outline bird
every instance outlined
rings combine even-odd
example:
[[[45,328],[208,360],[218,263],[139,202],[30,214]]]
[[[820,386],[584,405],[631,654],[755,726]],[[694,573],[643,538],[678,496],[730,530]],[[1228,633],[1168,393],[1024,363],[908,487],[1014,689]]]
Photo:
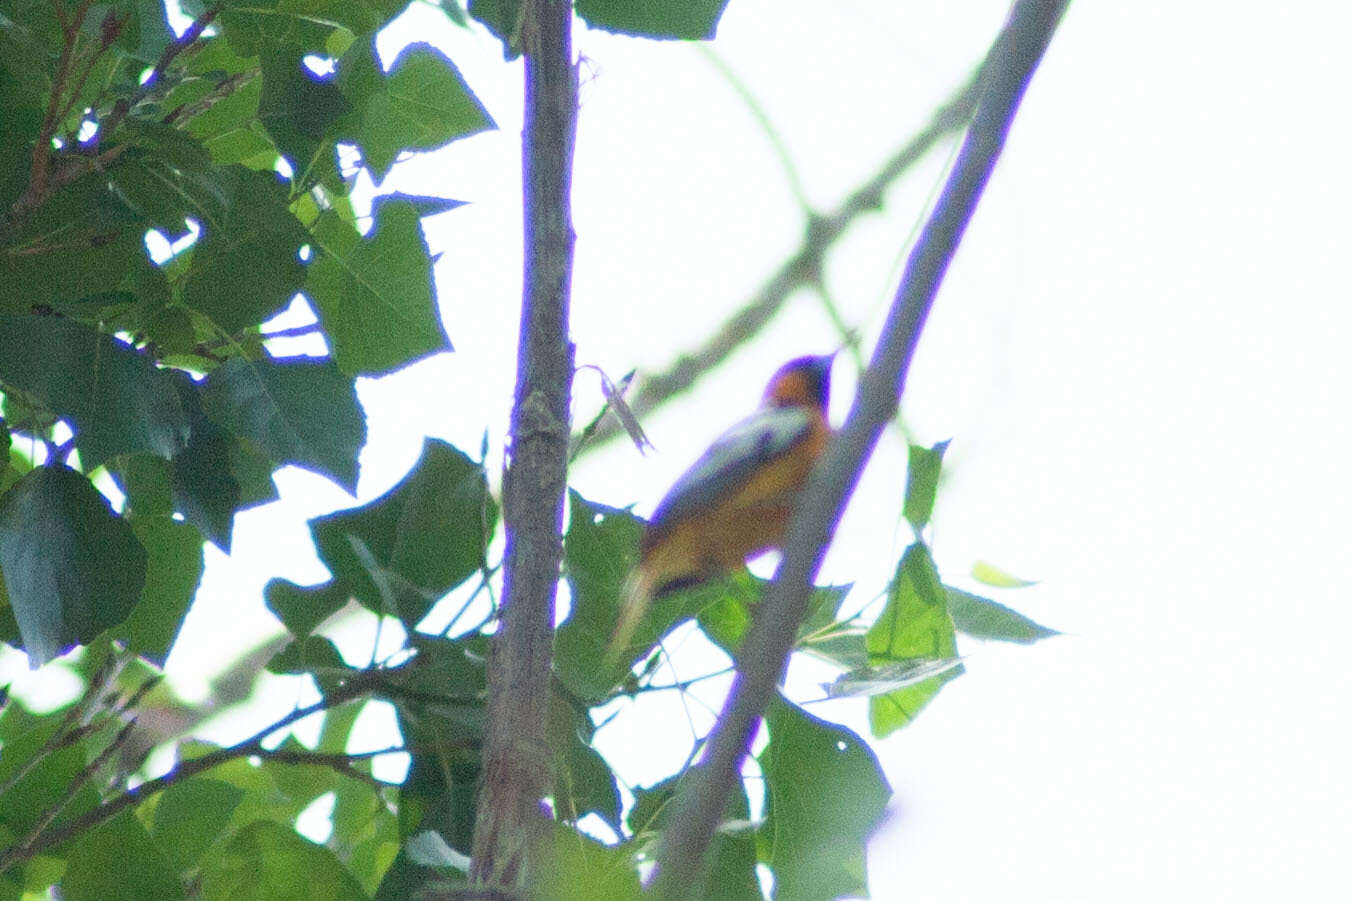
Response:
[[[828,416],[832,355],[798,357],[781,366],[771,378],[756,411],[721,434],[672,486],[653,511],[641,538],[639,560],[624,588],[616,629],[611,642],[612,655],[626,653],[628,640],[655,598],[717,578],[741,566],[747,559],[782,545],[795,505],[817,460],[824,451],[831,434]]]

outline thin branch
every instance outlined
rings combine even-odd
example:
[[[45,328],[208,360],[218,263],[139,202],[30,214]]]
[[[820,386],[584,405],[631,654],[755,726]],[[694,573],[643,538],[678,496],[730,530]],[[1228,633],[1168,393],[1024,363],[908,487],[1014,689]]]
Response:
[[[737,675],[705,757],[679,795],[670,827],[662,839],[656,887],[659,898],[696,897],[705,875],[704,857],[746,757],[758,721],[777,690],[798,625],[805,614],[814,576],[846,502],[883,428],[894,414],[918,340],[940,284],[1000,154],[1019,102],[1070,0],[1019,0],[983,64],[981,99],[958,158],[936,206],[911,253],[869,368],[861,381],[852,410],[840,434],[833,439],[811,480],[791,523],[782,562],[741,650]]]
[[[387,673],[381,670],[369,670],[356,675],[319,702],[293,711],[237,745],[216,750],[197,758],[181,762],[176,768],[161,777],[148,781],[53,829],[45,829],[30,836],[26,844],[9,848],[0,857],[0,873],[52,847],[57,846],[106,821],[127,808],[136,805],[173,784],[237,758],[270,753],[261,745],[267,737],[315,713],[333,708],[370,692]]]
[[[826,256],[834,245],[862,215],[881,209],[887,189],[905,172],[924,158],[943,137],[962,128],[970,119],[980,92],[980,70],[934,114],[929,124],[906,143],[869,178],[848,195],[833,213],[809,219],[799,248],[766,280],[758,292],[703,345],[678,357],[664,372],[639,377],[629,405],[640,418],[690,387],[704,373],[727,359],[735,350],[765,327],[793,294],[802,287],[819,285]],[[602,422],[589,440],[590,450],[624,433],[617,423],[609,420]]]
[[[525,109],[523,135],[524,279],[509,465],[503,479],[503,509],[506,539],[502,618],[488,669],[488,728],[471,858],[470,884],[477,889],[522,896],[545,871],[541,857],[547,848],[548,824],[540,812],[541,800],[550,790],[552,768],[547,735],[556,593],[562,556],[562,524],[574,359],[569,333],[569,303],[574,237],[571,219],[570,193],[577,106],[577,75],[571,47],[572,8],[570,0],[527,0],[521,5],[520,33],[525,62]]]

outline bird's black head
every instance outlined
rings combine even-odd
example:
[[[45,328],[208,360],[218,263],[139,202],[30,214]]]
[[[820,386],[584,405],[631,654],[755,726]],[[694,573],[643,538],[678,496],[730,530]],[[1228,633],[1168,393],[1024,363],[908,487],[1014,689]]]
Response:
[[[830,373],[834,355],[824,356],[803,356],[790,361],[780,368],[772,378],[765,392],[766,401],[776,406],[812,406],[825,410],[829,402],[830,386]]]

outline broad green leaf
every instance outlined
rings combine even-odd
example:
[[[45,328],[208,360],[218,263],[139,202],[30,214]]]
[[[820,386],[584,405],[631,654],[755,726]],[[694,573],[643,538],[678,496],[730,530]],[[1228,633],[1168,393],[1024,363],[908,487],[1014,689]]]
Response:
[[[576,0],[575,12],[592,27],[630,35],[662,39],[709,40],[714,37],[718,23],[728,0]]]
[[[127,517],[138,516],[147,517],[170,516],[174,511],[172,489],[172,472],[170,463],[162,458],[146,454],[136,454],[123,456],[112,471],[125,498],[123,513]]]
[[[569,526],[564,541],[564,569],[572,597],[572,613],[555,635],[555,669],[563,684],[579,697],[592,702],[604,697],[627,677],[634,662],[648,655],[659,638],[678,622],[690,617],[714,597],[708,588],[676,592],[654,600],[643,619],[636,625],[627,648],[610,649],[624,599],[624,586],[637,560],[642,521],[628,511],[591,503],[575,492],[569,492]]]
[[[469,0],[467,8],[469,14],[488,28],[491,33],[502,41],[504,48],[504,58],[511,61],[521,54],[520,33],[521,0]]]
[[[552,696],[549,714],[550,745],[554,749],[555,807],[563,818],[574,821],[593,811],[618,831],[621,804],[615,776],[604,759],[592,746],[594,727],[585,709],[578,709],[557,689]]]
[[[496,126],[464,81],[453,63],[429,44],[412,44],[401,52],[388,73],[383,73],[374,55],[374,44],[368,41],[355,44],[339,62],[338,85],[352,107],[338,122],[336,136],[360,145],[364,161],[378,182],[384,180],[399,153],[406,150],[428,150]]]
[[[1057,631],[1041,625],[1019,613],[992,600],[958,589],[945,586],[949,613],[957,629],[975,638],[1030,644],[1038,640],[1062,634]]]
[[[262,819],[246,826],[212,859],[203,875],[203,893],[208,898],[228,898],[234,901],[270,901],[283,898],[293,901],[366,901],[367,895],[330,849],[307,841],[287,825]]]
[[[231,471],[232,439],[225,431],[208,420],[199,412],[194,418],[187,446],[172,459],[172,475],[175,508],[206,537],[227,553],[230,549],[234,513],[241,505],[241,485]]]
[[[197,776],[184,781],[171,784],[162,794],[155,808],[151,835],[159,849],[179,871],[196,869],[205,851],[222,837],[245,793],[240,787],[205,776]]]
[[[333,81],[319,78],[303,65],[300,51],[265,54],[262,59],[263,81],[257,116],[272,138],[278,150],[292,162],[295,183],[302,186],[312,184],[335,166],[333,145],[329,135],[331,127],[351,106]]]
[[[330,361],[248,361],[234,357],[208,375],[201,395],[207,416],[239,437],[248,439],[274,461],[302,466],[328,475],[350,492],[355,492],[357,481],[357,456],[366,436],[366,423],[358,403],[353,382]]]
[[[173,869],[139,820],[129,809],[82,834],[73,842],[68,854],[66,870],[61,882],[61,897],[70,901],[142,901],[146,899],[171,899],[184,897],[183,889]]]
[[[264,601],[269,610],[279,618],[293,636],[303,638],[311,634],[318,625],[345,605],[350,596],[348,592],[338,581],[332,580],[321,585],[310,587],[300,586],[282,579],[271,579],[264,588]]]
[[[313,15],[299,3],[279,2],[275,0],[257,0],[249,5],[230,5],[225,7],[217,19],[232,50],[244,58],[282,51],[299,51],[305,53],[330,54],[336,40],[339,54],[353,38],[352,33],[337,22]]]
[[[206,316],[226,335],[258,324],[281,309],[303,287],[306,269],[299,259],[300,248],[309,241],[309,234],[288,208],[288,191],[274,173],[251,171],[239,165],[213,169],[211,176],[224,201],[219,209],[205,209],[201,237],[193,250],[183,296],[186,305]]]
[[[948,446],[949,441],[942,441],[927,449],[917,445],[910,445],[904,511],[904,515],[914,529],[921,530],[930,521],[937,492],[943,456]]]
[[[756,578],[744,571],[722,579],[718,598],[699,611],[698,620],[705,634],[731,656],[735,658],[746,635],[750,629],[762,594],[769,587],[770,581]],[[826,657],[826,650],[836,650],[835,643],[828,640],[839,608],[849,590],[849,586],[827,586],[815,588],[809,602],[809,613],[799,631],[795,649],[813,651]],[[862,640],[857,653],[862,654]]]
[[[310,520],[318,553],[335,578],[355,599],[375,612],[396,614],[411,631],[437,600],[481,568],[487,543],[496,523],[497,510],[482,467],[445,442],[429,439],[415,468],[389,492],[367,505]],[[386,609],[381,586],[394,590],[394,610]],[[370,559],[365,563],[356,548]]]
[[[895,574],[884,609],[866,636],[869,665],[879,667],[894,663],[908,663],[917,658],[946,660],[958,658],[954,627],[948,612],[945,592],[928,549],[920,542],[907,548]],[[883,737],[909,724],[945,683],[964,672],[959,664],[921,682],[870,698],[870,725],[876,737]]]
[[[365,239],[336,212],[325,212],[314,228],[312,238],[318,256],[307,266],[307,288],[331,345],[338,366],[347,374],[383,374],[432,353],[451,349],[440,320],[433,290],[431,264],[415,208],[409,203],[385,203],[377,209],[375,231]]]
[[[990,586],[1000,588],[1016,588],[1029,587],[1037,584],[1036,580],[1028,580],[1015,576],[987,561],[976,561],[971,568],[971,576],[978,581]]]
[[[82,464],[91,469],[119,454],[146,452],[169,458],[179,451],[188,437],[188,422],[178,387],[181,377],[156,367],[154,361],[115,339],[87,327],[53,316],[0,316],[0,382],[24,392],[53,413],[74,423]]]
[[[868,896],[865,850],[868,837],[884,812],[891,790],[871,749],[849,729],[822,721],[780,698],[775,698],[764,717],[771,741],[758,757],[767,789],[767,818],[761,830],[768,849],[767,862],[776,876],[776,898],[782,901],[832,899],[844,896]]]
[[[162,665],[178,633],[201,579],[204,565],[201,533],[192,525],[165,517],[134,516],[128,519],[147,556],[145,584],[140,601],[116,634],[125,639],[130,650]]]
[[[116,289],[137,264],[144,265],[147,259],[143,240],[146,223],[111,190],[106,176],[97,172],[54,191],[42,205],[19,221],[19,226],[6,232],[0,248],[0,313],[27,314],[68,300]]]
[[[606,846],[560,822],[553,824],[554,835],[553,856],[541,875],[546,886],[542,896],[553,898],[585,897],[590,901],[640,901],[643,897],[636,867],[632,859],[632,849],[625,845]]]
[[[112,512],[107,501],[83,475],[62,466],[49,466],[28,473],[0,497],[0,570],[33,669],[79,643],[88,643],[100,633],[126,619],[140,597],[146,580],[147,555],[129,524]]]

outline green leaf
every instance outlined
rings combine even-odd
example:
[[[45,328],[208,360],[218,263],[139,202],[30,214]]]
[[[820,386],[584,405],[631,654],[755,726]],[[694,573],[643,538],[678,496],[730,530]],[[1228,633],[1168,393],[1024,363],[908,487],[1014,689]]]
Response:
[[[301,247],[309,241],[309,234],[290,210],[287,189],[272,172],[251,171],[239,165],[212,169],[212,179],[223,200],[218,208],[203,207],[202,235],[192,252],[184,293],[185,304],[208,317],[223,334],[232,334],[258,323],[282,309],[305,284],[305,267],[298,258]]]
[[[81,474],[62,466],[48,466],[28,473],[0,497],[0,567],[4,574],[5,585],[32,667],[37,667],[78,643],[87,643],[103,631],[124,621],[134,607],[146,582],[147,555],[128,524],[112,512],[106,499]]]
[[[333,81],[319,78],[304,66],[299,51],[263,55],[263,82],[257,116],[271,136],[279,151],[292,162],[296,183],[302,186],[312,184],[316,178],[335,166],[333,143],[328,138],[330,129],[350,108],[350,104]]]
[[[777,900],[825,899],[868,895],[865,860],[865,843],[884,812],[891,790],[871,749],[852,731],[816,718],[779,697],[770,706],[764,719],[771,739],[759,758],[767,793],[767,817],[761,831],[768,848],[767,862],[775,874]]]
[[[720,586],[705,586],[689,591],[675,592],[654,600],[642,620],[635,627],[627,649],[610,649],[624,598],[624,586],[636,561],[643,522],[630,512],[593,503],[569,491],[569,526],[564,541],[564,568],[572,599],[572,611],[555,636],[555,668],[560,679],[576,696],[592,702],[601,699],[626,678],[634,662],[647,655],[660,637],[678,622],[691,617],[721,591]]]
[[[0,382],[26,393],[53,413],[74,423],[82,464],[89,470],[120,454],[148,452],[167,458],[178,452],[188,437],[188,422],[179,391],[180,376],[157,368],[151,359],[115,339],[84,326],[53,316],[0,316]]]
[[[1027,580],[1013,575],[989,562],[983,561],[976,561],[971,568],[971,576],[976,580],[992,587],[1003,588],[1016,588],[1029,587],[1037,584],[1036,580]]]
[[[945,586],[949,613],[957,629],[975,638],[1030,644],[1038,640],[1062,634],[1057,631],[1041,625],[1019,613],[995,601],[955,588]]]
[[[553,855],[543,875],[546,885],[542,897],[569,898],[584,897],[591,901],[640,901],[643,897],[636,868],[632,860],[632,850],[624,845],[608,847],[562,823],[554,823]]]
[[[302,4],[275,0],[256,0],[248,6],[226,6],[217,19],[232,50],[244,58],[283,51],[322,54],[330,53],[331,42],[337,41],[343,50],[353,39],[352,33],[337,22],[311,14],[309,10],[296,8]]]
[[[194,525],[210,540],[227,553],[230,549],[234,514],[241,504],[240,485],[230,470],[231,439],[224,431],[203,418],[194,424],[188,446],[173,459],[173,485],[175,504],[188,522]]]
[[[595,730],[587,710],[574,707],[562,693],[554,691],[550,708],[550,745],[554,749],[555,771],[555,807],[563,818],[574,821],[590,813],[595,813],[619,832],[621,802],[615,776],[604,759],[591,744]]]
[[[210,863],[203,875],[203,894],[210,898],[229,898],[233,901],[266,901],[283,898],[293,901],[367,901],[365,892],[332,852],[303,838],[287,825],[261,819],[244,827]]]
[[[80,835],[69,849],[65,873],[61,881],[61,897],[73,901],[142,901],[146,899],[171,899],[185,896],[175,873],[140,821],[128,810]]]
[[[412,631],[438,599],[482,567],[487,543],[496,523],[497,508],[488,491],[486,475],[482,467],[446,443],[428,439],[416,467],[388,493],[364,506],[310,520],[317,551],[335,578],[358,602],[379,613],[393,613]],[[393,609],[387,609],[384,587],[393,593]]]
[[[151,835],[162,853],[181,871],[195,869],[206,851],[221,838],[246,793],[241,788],[215,779],[199,776],[171,784],[161,796],[155,808]]]
[[[146,265],[147,256],[143,241],[146,221],[131,210],[110,188],[106,174],[93,173],[53,192],[45,203],[22,220],[21,227],[6,233],[0,248],[0,313],[24,314],[76,298],[118,289],[124,278],[138,265]]]
[[[282,579],[271,579],[264,588],[264,600],[266,607],[279,618],[294,637],[303,638],[311,634],[318,625],[345,605],[350,595],[339,582],[332,580],[319,586],[303,587]]]
[[[406,150],[428,150],[496,126],[465,82],[452,62],[429,44],[413,44],[403,49],[388,73],[383,73],[374,55],[374,43],[369,41],[356,43],[338,64],[338,85],[352,106],[337,124],[336,136],[360,145],[365,165],[370,168],[377,181],[383,181],[400,153]]]
[[[73,741],[63,746],[46,747],[60,726],[62,717],[58,712],[40,718],[26,713],[21,704],[11,700],[0,709],[0,739],[4,744],[4,754],[0,756],[0,784],[7,786],[0,812],[0,825],[17,835],[26,835],[37,825],[44,812],[63,799],[93,754],[86,741]],[[64,811],[67,816],[76,816],[99,804],[98,792],[87,783],[78,790]]]
[[[928,549],[922,543],[914,543],[906,549],[890,587],[887,604],[865,638],[870,665],[877,667],[895,663],[909,663],[915,659],[947,660],[958,658],[954,627],[948,612],[945,592]],[[959,664],[921,682],[870,698],[870,725],[876,737],[883,737],[909,724],[946,683],[964,672]]]
[[[469,14],[488,28],[491,33],[502,41],[504,48],[504,59],[511,60],[520,55],[520,34],[521,0],[469,0],[468,7]]]
[[[357,455],[366,438],[366,426],[352,380],[329,361],[249,361],[234,357],[215,369],[207,379],[202,394],[204,410],[211,419],[241,438],[246,438],[277,463],[289,463],[309,468],[329,476],[350,492],[355,492],[358,474]]]
[[[345,374],[383,374],[432,353],[451,349],[439,317],[433,290],[431,264],[415,208],[409,203],[385,203],[378,207],[374,232],[366,240],[335,212],[325,212],[314,227],[313,240],[318,256],[308,267],[307,288],[326,333],[333,342],[333,356]]]
[[[204,563],[201,533],[192,525],[165,517],[134,516],[128,519],[147,556],[145,584],[140,601],[117,633],[126,640],[128,648],[162,666],[178,633],[201,579]]]
[[[715,35],[717,25],[728,0],[576,0],[575,12],[592,27],[630,35],[662,39],[711,40]]]
[[[910,445],[904,511],[904,515],[914,529],[920,530],[930,521],[937,492],[943,456],[950,442],[942,441],[927,449],[917,445]]]

